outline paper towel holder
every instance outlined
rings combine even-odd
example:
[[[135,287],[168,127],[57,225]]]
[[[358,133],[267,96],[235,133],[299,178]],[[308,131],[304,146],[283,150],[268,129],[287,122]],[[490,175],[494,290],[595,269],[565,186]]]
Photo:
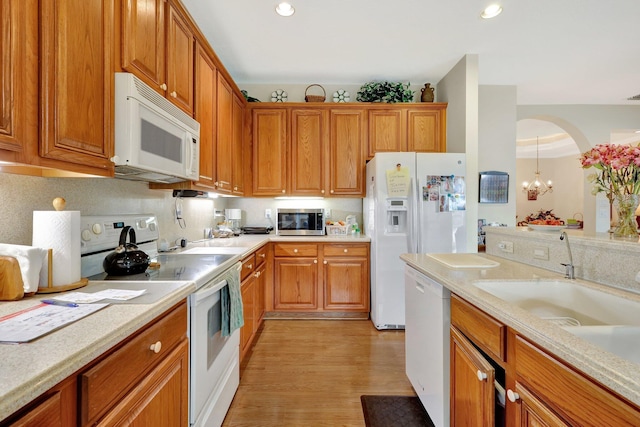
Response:
[[[89,283],[87,278],[81,278],[79,281],[65,285],[59,286],[53,286],[53,249],[47,249],[48,274],[47,281],[48,282],[46,287],[38,287],[37,293],[54,293],[63,292],[80,288],[85,286]],[[56,211],[64,210],[66,202],[64,198],[57,197],[53,201],[53,205]]]

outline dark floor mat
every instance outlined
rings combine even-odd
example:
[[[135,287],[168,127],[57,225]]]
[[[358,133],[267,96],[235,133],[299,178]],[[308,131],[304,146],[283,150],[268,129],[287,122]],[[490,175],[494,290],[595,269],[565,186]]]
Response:
[[[362,395],[361,400],[366,427],[434,427],[432,422],[417,396],[391,396],[369,395]]]

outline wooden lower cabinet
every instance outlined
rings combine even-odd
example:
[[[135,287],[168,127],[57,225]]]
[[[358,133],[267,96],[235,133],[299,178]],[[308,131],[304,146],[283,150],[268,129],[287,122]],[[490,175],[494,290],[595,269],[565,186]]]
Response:
[[[451,330],[450,351],[450,425],[454,426],[479,427],[494,426],[495,418],[495,398],[494,385],[495,373],[494,369],[463,335],[452,325]]]
[[[179,426],[188,425],[188,374],[189,342],[185,339],[168,355],[123,399],[102,419],[96,424],[100,426],[132,425],[143,426]]]
[[[267,261],[267,246],[265,245],[249,255],[245,256],[242,261],[243,267],[241,273],[241,291],[243,306],[244,324],[240,331],[240,353],[241,371],[243,366],[242,364],[250,350],[262,323],[265,311],[266,303],[266,289],[268,265]]]
[[[530,342],[516,331],[510,329],[456,295],[451,296],[451,347],[450,370],[451,425],[478,426],[502,425],[523,427],[536,426],[558,427],[571,426],[591,427],[612,426],[640,426],[640,407],[629,402],[556,356]],[[498,377],[498,370],[505,376],[499,382],[507,385],[506,396],[505,421],[494,424],[496,419],[493,380]],[[489,355],[490,348],[505,350],[493,352],[505,355],[501,358]]]
[[[244,324],[240,330],[240,346],[241,360],[243,359],[250,346],[255,330],[255,305],[256,301],[255,284],[255,278],[253,275],[249,275],[241,284],[241,293],[243,305]]]
[[[24,427],[40,427],[44,426],[53,427],[65,427],[77,424],[77,381],[75,377],[70,377],[65,380],[50,390],[31,404],[24,408],[19,413],[0,423],[1,426]]]
[[[358,243],[337,244],[333,243],[274,243],[274,292],[273,307],[274,311],[305,312],[351,312],[368,313],[370,305],[369,300],[370,285],[369,274],[369,245]]]

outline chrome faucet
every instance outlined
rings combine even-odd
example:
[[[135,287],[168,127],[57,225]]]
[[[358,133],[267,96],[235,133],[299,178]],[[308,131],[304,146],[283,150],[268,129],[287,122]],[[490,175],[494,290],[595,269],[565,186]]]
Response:
[[[571,250],[570,247],[568,235],[563,231],[560,236],[560,240],[565,240],[569,256],[569,263],[561,263],[565,268],[565,278],[571,279],[575,279],[574,268]]]

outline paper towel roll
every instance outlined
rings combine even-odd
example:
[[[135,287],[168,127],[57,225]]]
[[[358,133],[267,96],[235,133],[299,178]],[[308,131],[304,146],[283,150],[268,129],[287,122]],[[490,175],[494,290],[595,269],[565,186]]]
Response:
[[[80,250],[81,246],[80,233],[80,211],[33,211],[33,246],[53,250],[52,275],[52,283],[54,287],[67,285],[77,282],[81,279],[81,255]],[[48,265],[45,261],[41,272],[40,287],[47,287]]]

